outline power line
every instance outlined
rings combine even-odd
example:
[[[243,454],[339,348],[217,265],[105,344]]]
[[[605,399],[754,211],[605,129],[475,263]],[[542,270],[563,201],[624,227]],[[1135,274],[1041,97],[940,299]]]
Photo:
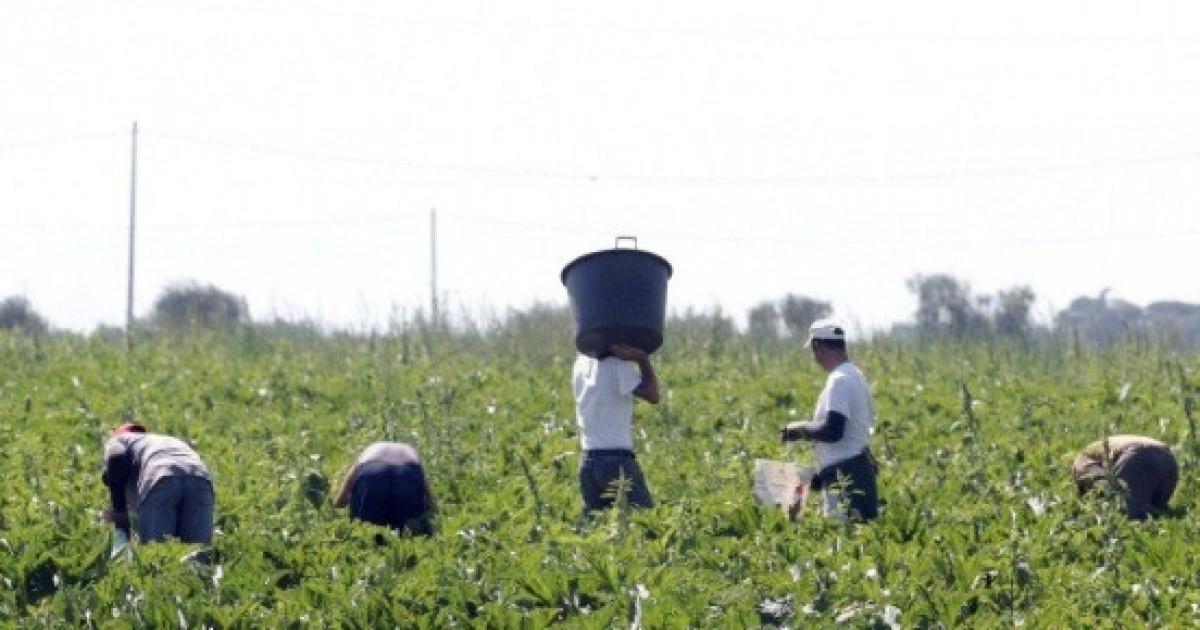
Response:
[[[107,132],[88,133],[53,137],[47,137],[18,141],[0,143],[0,152],[10,152],[28,149],[33,149],[66,144],[77,144],[125,136],[125,131],[111,131]]]
[[[1010,238],[962,239],[938,239],[906,238],[901,241],[907,245],[980,247],[1042,245],[1057,245],[1185,239],[1200,236],[1200,229],[1163,232],[1127,233],[1128,232],[1056,237],[1031,235]],[[401,223],[415,224],[420,219],[416,214],[405,216],[372,216],[322,220],[208,223],[138,224],[138,231],[222,231],[262,229],[266,230],[347,227],[373,227]],[[667,232],[650,230],[641,233],[646,238],[687,242],[738,245],[774,245],[789,246],[831,244],[830,239],[747,234],[737,235],[696,232]],[[441,210],[438,214],[460,223],[479,226],[512,228],[526,232],[577,235],[588,233],[608,235],[614,232],[612,228],[525,221]],[[0,225],[3,230],[75,231],[96,232],[102,230],[123,230],[127,226],[116,224],[26,224]],[[889,235],[836,239],[836,244],[866,246],[893,245],[900,241]]]
[[[546,169],[518,168],[445,162],[427,162],[317,151],[243,141],[168,132],[145,133],[165,140],[200,144],[311,161],[390,167],[413,170],[499,177],[595,183],[610,182],[669,185],[754,186],[877,184],[892,184],[1051,175],[1117,168],[1140,167],[1200,160],[1200,150],[1194,150],[1107,160],[1098,160],[1009,167],[968,169],[914,173],[885,174],[772,176],[760,177],[706,175],[649,175],[622,173],[591,173]]]

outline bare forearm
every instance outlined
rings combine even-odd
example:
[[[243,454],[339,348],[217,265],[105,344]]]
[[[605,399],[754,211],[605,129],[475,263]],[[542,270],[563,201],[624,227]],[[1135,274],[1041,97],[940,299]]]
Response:
[[[426,481],[425,488],[426,509],[429,514],[437,511],[437,502],[427,482]]]
[[[641,375],[641,382],[633,393],[638,397],[652,404],[657,404],[660,399],[659,385],[656,373],[648,358],[637,361]]]
[[[339,508],[347,505],[353,485],[355,475],[355,471],[352,467],[345,476],[338,494],[334,501],[334,506]]]
[[[132,474],[131,466],[128,456],[124,453],[119,453],[106,458],[105,469],[102,475],[102,479],[109,489],[111,509],[113,513],[125,513],[127,509],[126,489]]]

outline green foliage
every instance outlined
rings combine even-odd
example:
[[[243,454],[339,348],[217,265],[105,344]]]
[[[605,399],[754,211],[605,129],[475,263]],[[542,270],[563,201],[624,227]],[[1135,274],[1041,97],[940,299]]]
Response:
[[[1189,626],[1200,622],[1197,493],[1190,479],[1200,454],[1191,411],[1198,387],[1196,358],[1142,345],[1091,353],[1055,346],[876,344],[851,350],[873,382],[879,416],[873,445],[882,464],[883,516],[869,525],[844,525],[808,514],[795,523],[752,502],[749,479],[755,457],[785,457],[776,428],[810,409],[824,379],[807,353],[782,346],[762,348],[728,335],[717,318],[670,336],[658,363],[666,394],[658,407],[638,406],[636,424],[639,457],[660,506],[648,511],[621,509],[584,521],[576,483],[578,445],[569,383],[571,349],[538,347],[535,360],[506,355],[525,346],[506,339],[444,337],[268,336],[250,330],[169,340],[151,338],[131,351],[97,337],[42,340],[0,333],[0,467],[6,487],[0,499],[0,619],[20,627],[463,627],[534,628],[556,623],[582,628],[818,626],[989,627],[1024,623],[1033,627]],[[218,531],[210,565],[184,560],[193,550],[180,544],[134,545],[130,557],[108,558],[109,531],[95,520],[107,497],[99,480],[101,439],[127,409],[155,430],[187,437],[210,465],[216,478]],[[350,520],[329,505],[330,491],[361,447],[380,438],[411,441],[423,455],[440,510],[432,539],[400,537]],[[1067,472],[1076,449],[1109,431],[1149,434],[1174,446],[1185,476],[1173,502],[1178,516],[1140,523],[1126,521],[1112,495],[1079,500]]]

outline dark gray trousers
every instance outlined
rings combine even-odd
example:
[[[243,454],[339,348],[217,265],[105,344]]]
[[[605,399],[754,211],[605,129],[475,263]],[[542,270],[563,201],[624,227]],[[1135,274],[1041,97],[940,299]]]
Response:
[[[208,479],[186,475],[162,477],[151,489],[137,510],[139,534],[143,542],[160,541],[172,536],[186,543],[211,544],[213,535],[214,507],[215,502],[212,484]]]
[[[1134,445],[1125,449],[1113,464],[1113,473],[1126,484],[1126,511],[1129,517],[1138,520],[1145,519],[1151,512],[1164,510],[1178,483],[1179,473],[1177,462],[1169,449],[1152,445]]]
[[[878,516],[879,504],[876,475],[876,465],[869,451],[865,450],[858,455],[820,470],[814,478],[811,485],[812,489],[840,490],[848,506],[851,520],[862,521],[872,520]]]
[[[646,483],[644,475],[632,451],[614,450],[590,450],[584,452],[579,469],[579,479],[586,512],[606,509],[612,506],[615,500],[618,480],[624,478],[628,485],[624,494],[630,506],[652,508],[654,503]]]

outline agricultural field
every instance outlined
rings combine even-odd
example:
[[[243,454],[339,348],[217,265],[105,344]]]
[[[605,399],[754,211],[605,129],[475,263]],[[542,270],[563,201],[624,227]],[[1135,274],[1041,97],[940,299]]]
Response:
[[[376,337],[279,335],[246,332],[143,340],[131,351],[103,339],[0,337],[0,625],[16,627],[464,627],[535,628],[557,623],[569,627],[999,627],[1186,626],[1200,624],[1200,574],[1197,471],[1200,448],[1189,401],[1200,387],[1200,357],[1142,343],[1099,352],[1064,346],[873,344],[851,350],[871,381],[879,414],[873,448],[881,463],[882,517],[867,525],[842,524],[810,513],[793,522],[752,500],[751,475],[755,458],[807,458],[804,447],[780,445],[778,427],[809,412],[825,376],[797,345],[691,335],[671,337],[657,362],[666,393],[659,407],[639,405],[635,418],[636,447],[659,507],[644,511],[618,510],[584,521],[575,478],[579,452],[569,382],[572,351],[564,339],[460,338],[414,332]],[[96,520],[108,497],[100,481],[102,440],[128,409],[152,430],[187,437],[209,464],[216,478],[218,528],[211,565],[193,563],[184,544],[148,545],[110,559],[110,531]],[[409,441],[421,452],[440,503],[436,537],[402,538],[350,521],[329,502],[346,466],[364,445],[382,438]],[[1112,494],[1080,501],[1067,471],[1076,450],[1109,431],[1145,433],[1173,445],[1184,474],[1169,517],[1142,523],[1125,521]]]

